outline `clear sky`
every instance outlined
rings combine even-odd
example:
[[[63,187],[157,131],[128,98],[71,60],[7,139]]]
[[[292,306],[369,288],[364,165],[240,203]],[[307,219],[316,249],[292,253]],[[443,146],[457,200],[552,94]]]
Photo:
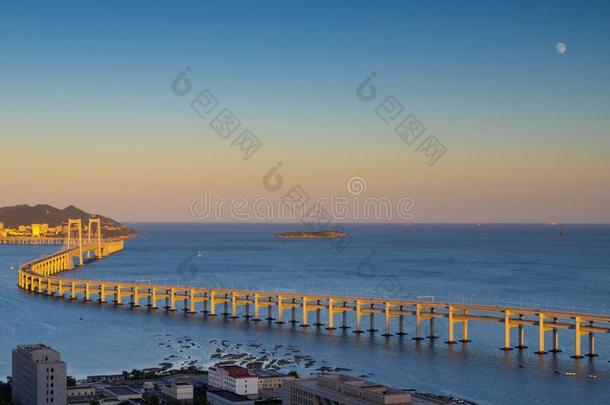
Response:
[[[47,203],[61,207],[71,204],[126,221],[192,221],[191,201],[210,188],[215,198],[276,199],[286,191],[273,192],[263,187],[262,178],[279,160],[286,188],[299,183],[311,196],[346,195],[346,180],[356,175],[366,180],[366,191],[358,197],[412,198],[416,203],[414,222],[610,222],[610,1],[585,1],[450,1],[418,2],[302,1],[185,2],[87,1],[52,3],[3,2],[0,6],[0,92],[1,180],[0,205]],[[432,167],[416,144],[408,145],[375,113],[376,106],[391,94],[404,106],[403,116],[412,112],[427,129],[421,140],[433,133],[448,150]],[[249,130],[264,144],[249,160],[243,160],[237,147],[215,134],[209,123],[222,108],[229,108]],[[200,118],[188,104],[203,89],[209,89],[220,102],[212,117]],[[357,97],[356,87],[373,71],[378,96],[367,104]],[[170,83],[188,66],[193,91],[185,97],[173,94]],[[567,46],[563,55],[555,47],[559,41]]]

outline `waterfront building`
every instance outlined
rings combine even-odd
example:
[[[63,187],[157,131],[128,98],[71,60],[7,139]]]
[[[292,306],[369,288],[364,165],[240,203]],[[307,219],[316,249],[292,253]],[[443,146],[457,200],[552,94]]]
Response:
[[[42,229],[41,224],[32,224],[31,227],[32,236],[35,237],[40,237],[42,233]]]
[[[92,401],[97,400],[96,390],[94,386],[90,384],[82,384],[84,385],[79,385],[67,387],[67,403],[72,405],[83,404],[88,404]]]
[[[18,345],[12,352],[12,398],[14,405],[47,405],[51,404],[64,405],[66,400],[67,367],[65,362],[61,361],[60,353],[43,344]]]
[[[284,383],[285,397],[289,399],[289,405],[314,405],[330,403],[338,405],[399,405],[412,403],[410,393],[404,391],[354,377],[338,374],[326,374],[313,377],[286,380]]]
[[[250,373],[248,369],[243,367],[232,365],[211,366],[208,371],[208,382],[209,386],[217,389],[230,391],[239,395],[250,397],[256,397],[258,394],[258,377]]]
[[[194,388],[192,384],[181,382],[170,382],[172,383],[167,383],[160,386],[161,398],[161,405],[189,405],[193,404],[194,394]]]
[[[94,375],[86,377],[86,382],[90,384],[121,384],[125,382],[125,376],[122,374],[110,374],[108,375]]]
[[[259,392],[262,390],[270,390],[268,391],[278,390],[282,388],[284,380],[289,379],[294,379],[294,377],[274,371],[270,370],[263,370],[263,371],[254,372],[258,378],[258,386]]]
[[[32,224],[31,227],[32,236],[35,237],[45,236],[49,229],[49,225],[47,224]]]
[[[254,400],[250,399],[246,397],[227,390],[208,390],[206,394],[206,398],[209,404],[214,405],[254,405]]]

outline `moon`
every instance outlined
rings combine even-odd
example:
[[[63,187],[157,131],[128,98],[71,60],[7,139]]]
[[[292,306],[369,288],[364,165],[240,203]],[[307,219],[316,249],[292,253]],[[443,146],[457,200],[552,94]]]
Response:
[[[555,47],[556,52],[561,55],[562,55],[566,52],[567,48],[565,43],[561,42],[558,42]]]

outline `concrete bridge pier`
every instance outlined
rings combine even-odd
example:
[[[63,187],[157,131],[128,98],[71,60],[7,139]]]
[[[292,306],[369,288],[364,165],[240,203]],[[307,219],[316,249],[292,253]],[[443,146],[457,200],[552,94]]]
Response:
[[[405,318],[403,314],[401,313],[399,316],[399,332],[396,334],[399,336],[404,336],[408,333],[405,332]],[[400,306],[400,311],[403,311],[403,306]]]
[[[435,318],[434,316],[435,308],[430,308],[431,318],[430,316],[429,323],[429,335],[426,337],[432,340],[438,338],[438,337],[435,333]]]
[[[591,358],[599,356],[596,352],[595,345],[595,334],[592,330],[588,333],[589,341],[589,351],[586,355],[586,356]],[[590,321],[588,326],[593,327],[594,326],[594,322]]]
[[[524,325],[520,322],[518,326],[519,344],[514,347],[520,350],[526,349],[529,347],[525,345],[524,336]],[[523,314],[519,314],[519,320],[522,321],[524,320],[524,316]]]
[[[459,341],[463,343],[468,343],[472,341],[469,339],[468,328],[468,320],[467,315],[468,317],[468,311],[463,309],[462,333],[462,339]]]
[[[245,315],[243,316],[245,319],[249,319],[253,316],[250,313],[250,301],[249,303],[250,297],[248,296],[245,298],[248,300],[245,304]]]
[[[452,345],[453,344],[457,343],[454,338],[454,325],[456,321],[454,319],[454,311],[453,309],[451,306],[447,307],[448,315],[448,340],[444,343]]]
[[[391,314],[391,307],[389,303],[385,303],[384,305],[385,309],[385,333],[381,336],[388,337],[392,336],[391,331],[390,324],[392,315]]]
[[[365,331],[372,333],[377,331],[375,328],[374,312],[370,312],[369,315],[369,328]]]
[[[100,284],[98,287],[98,302],[103,303],[107,302],[106,301],[105,292],[105,288],[104,284]]]
[[[209,313],[206,315],[211,316],[216,316],[216,298],[215,293],[213,290],[210,292],[209,303]]]
[[[328,301],[328,327],[324,328],[327,330],[333,330],[335,329],[334,324],[334,317],[333,300],[329,298]]]
[[[174,293],[173,289],[166,289],[165,292],[165,307],[166,311],[175,311],[175,302]]]
[[[222,315],[226,317],[230,315],[228,308],[228,294],[224,294],[224,296],[223,301],[224,299],[223,307],[223,311]]]
[[[291,318],[289,322],[294,325],[298,323],[297,318],[297,310],[296,308],[298,305],[297,301],[294,297],[291,301]]]
[[[347,313],[348,311],[346,302],[343,302],[342,317],[342,325],[339,327],[344,330],[351,328],[347,324],[347,318],[348,314]]]
[[[509,311],[505,309],[504,314],[504,346],[500,350],[509,351],[514,349],[510,346],[510,330],[512,325],[511,324],[511,315]]]
[[[273,317],[273,313],[272,304],[271,306],[268,302],[267,305],[267,317],[264,319],[267,321],[273,321],[276,319]],[[269,301],[271,301],[271,298],[269,298]]]
[[[90,286],[90,284],[89,283],[85,283],[84,300],[85,301],[91,301]]]
[[[148,308],[153,309],[157,309],[157,302],[156,289],[155,287],[151,287],[148,291],[148,305],[147,303]]]
[[[358,334],[365,332],[361,329],[361,316],[362,314],[361,303],[360,301],[356,301],[355,305],[355,309],[356,313],[355,316],[355,330],[352,332]]]
[[[418,341],[423,340],[425,339],[421,336],[421,325],[422,321],[421,312],[421,308],[420,304],[416,304],[415,308],[416,316],[416,336],[411,339]]]
[[[114,305],[123,305],[122,301],[122,297],[121,293],[122,293],[120,285],[116,285],[114,291]]]
[[[367,332],[373,333],[378,331],[375,327],[375,313],[373,312],[372,311],[369,315],[369,329],[367,329]]]
[[[316,311],[316,321],[314,324],[314,326],[319,327],[324,325],[321,321],[321,311],[320,307],[321,303],[320,300],[317,300],[316,303],[317,306]]]
[[[190,289],[187,294],[187,298],[185,301],[185,307],[186,311],[188,314],[192,314],[196,313],[196,293],[194,289]],[[227,303],[225,300],[225,308],[226,310]],[[188,301],[188,305],[187,307],[187,303]]]
[[[539,342],[539,350],[534,354],[542,355],[546,354],[545,347],[545,330],[546,330],[544,318],[545,320],[545,318],[544,314],[540,313],[538,315],[538,320]]]
[[[259,299],[258,294],[254,293],[253,295],[254,303],[254,317],[252,320],[252,321],[257,322],[261,321],[260,316],[260,310]]]
[[[581,353],[581,335],[587,332],[581,332],[581,319],[578,317],[576,317],[575,320],[574,328],[575,332],[575,354],[570,358],[579,359],[580,359],[584,357]]]
[[[274,324],[284,324],[283,317],[283,311],[282,298],[281,296],[277,296],[276,301],[277,299],[276,305],[277,319]]]
[[[308,321],[308,306],[307,299],[306,297],[302,297],[301,306],[301,315],[302,319],[301,320],[300,327],[307,327],[309,326]]]
[[[559,349],[559,332],[558,328],[555,327],[552,329],[553,347],[549,352],[552,353],[559,353],[563,351]],[[558,318],[553,318],[553,323],[556,323],[558,320]]]
[[[139,307],[138,300],[137,286],[134,286],[130,288],[130,301],[129,303],[131,307]]]
[[[230,318],[232,319],[236,319],[240,317],[238,316],[237,311],[237,297],[235,293],[232,293],[231,296],[231,314]]]
[[[209,292],[207,292],[204,294],[203,309],[202,313],[206,316],[209,312]]]

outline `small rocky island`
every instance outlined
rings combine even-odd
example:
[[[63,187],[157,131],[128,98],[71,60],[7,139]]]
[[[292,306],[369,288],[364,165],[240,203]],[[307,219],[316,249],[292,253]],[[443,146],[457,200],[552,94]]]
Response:
[[[346,233],[342,231],[334,230],[328,230],[330,231],[308,232],[282,232],[277,234],[276,237],[278,239],[312,239],[316,238],[329,239],[337,239],[345,237]]]

